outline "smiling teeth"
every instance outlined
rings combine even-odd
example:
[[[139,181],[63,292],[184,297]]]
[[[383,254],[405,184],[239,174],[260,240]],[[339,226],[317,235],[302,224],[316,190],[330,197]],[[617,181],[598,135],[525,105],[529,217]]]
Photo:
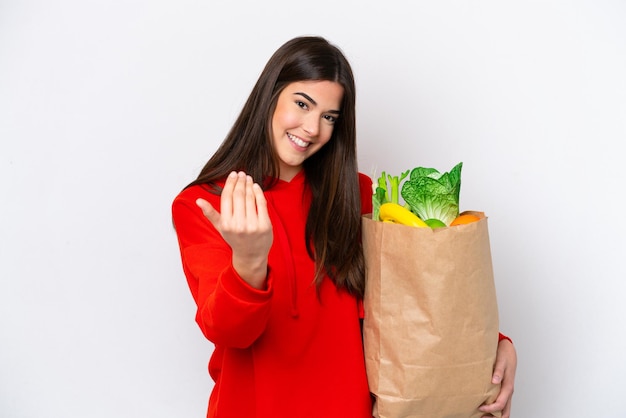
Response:
[[[304,141],[299,138],[288,133],[287,135],[292,142],[301,147],[306,147],[310,144],[309,143]]]

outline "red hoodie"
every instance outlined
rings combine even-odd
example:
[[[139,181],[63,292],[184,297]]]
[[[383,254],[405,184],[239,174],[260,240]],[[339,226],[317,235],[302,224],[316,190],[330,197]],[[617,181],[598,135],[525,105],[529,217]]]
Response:
[[[359,319],[363,316],[360,301],[343,291],[339,291],[328,277],[322,283],[318,297],[313,280],[315,267],[306,250],[304,233],[310,198],[302,171],[290,182],[281,181],[265,194],[275,237],[269,255],[269,268],[266,290],[256,290],[243,281],[232,267],[230,248],[196,205],[196,199],[202,197],[219,209],[220,198],[198,185],[182,191],[172,204],[173,218],[179,241],[184,272],[197,307],[196,320],[204,334],[215,346],[209,365],[209,372],[215,383],[210,399],[207,418],[306,418],[310,417],[341,418],[372,418],[372,406],[366,377]],[[371,213],[371,179],[360,174],[362,213]]]
[[[305,418],[310,417],[341,418],[372,418],[372,408],[365,370],[360,323],[361,311],[358,299],[337,288],[327,277],[317,293],[313,281],[315,265],[308,255],[305,244],[305,224],[311,197],[302,172],[289,182],[281,181],[265,193],[273,227],[274,239],[269,255],[267,287],[264,291],[252,288],[240,278],[232,266],[230,248],[196,205],[196,199],[202,197],[219,209],[219,196],[209,193],[203,186],[193,186],[181,192],[174,201],[172,207],[174,223],[179,240],[184,272],[197,307],[196,320],[204,334],[215,346],[209,365],[209,372],[215,383],[210,399],[207,418]],[[371,179],[361,174],[362,214],[371,212]]]

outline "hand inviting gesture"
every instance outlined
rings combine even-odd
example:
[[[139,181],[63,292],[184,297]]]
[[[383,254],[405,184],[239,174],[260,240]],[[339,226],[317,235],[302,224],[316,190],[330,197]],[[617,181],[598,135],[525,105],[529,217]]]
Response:
[[[231,172],[226,181],[221,196],[221,207],[219,213],[208,201],[199,198],[196,203],[202,210],[206,218],[212,223],[232,249],[232,263],[234,268],[241,277],[253,287],[260,289],[264,288],[267,271],[268,254],[273,240],[272,225],[268,213],[266,200],[261,188],[251,177],[243,172]]]

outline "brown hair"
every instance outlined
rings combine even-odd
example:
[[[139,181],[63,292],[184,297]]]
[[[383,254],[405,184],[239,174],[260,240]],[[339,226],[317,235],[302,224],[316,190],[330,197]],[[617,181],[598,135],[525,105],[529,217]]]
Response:
[[[201,171],[197,179],[188,186],[199,184],[209,184],[218,192],[215,183],[224,179],[232,170],[243,170],[266,189],[272,188],[279,176],[279,163],[272,145],[271,120],[279,94],[290,83],[309,80],[338,82],[343,88],[344,94],[341,109],[341,115],[335,123],[332,136],[328,143],[304,162],[305,175],[312,194],[312,201],[307,220],[305,234],[309,255],[317,262],[316,282],[319,286],[323,277],[322,270],[340,287],[357,296],[362,296],[364,289],[364,267],[362,249],[360,241],[360,198],[356,151],[355,100],[355,86],[351,66],[341,51],[322,37],[298,37],[287,42],[276,51],[267,63],[237,119],[223,142]]]

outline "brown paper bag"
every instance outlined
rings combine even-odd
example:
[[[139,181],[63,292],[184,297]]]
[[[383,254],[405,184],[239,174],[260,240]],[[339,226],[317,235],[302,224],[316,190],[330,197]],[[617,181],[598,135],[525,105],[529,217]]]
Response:
[[[364,252],[366,263],[366,289],[364,299],[365,313],[363,331],[366,365],[370,390],[376,398],[373,416],[381,418],[474,418],[484,415],[476,409],[484,403],[492,403],[499,392],[499,386],[491,383],[498,341],[498,313],[487,224],[487,219],[482,212],[474,212],[483,218],[478,222],[440,229],[420,228],[375,221],[366,216],[362,218]]]

